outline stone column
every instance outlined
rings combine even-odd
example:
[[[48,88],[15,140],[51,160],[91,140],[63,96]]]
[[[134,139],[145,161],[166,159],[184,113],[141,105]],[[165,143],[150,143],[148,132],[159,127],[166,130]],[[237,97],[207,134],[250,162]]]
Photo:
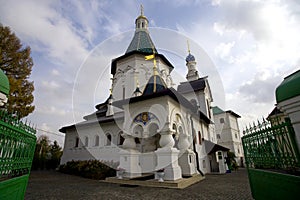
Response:
[[[165,173],[164,180],[176,180],[182,178],[181,168],[178,164],[178,160],[179,150],[173,147],[175,143],[170,130],[160,132],[161,136],[159,143],[161,147],[162,148],[158,148],[155,152],[157,156],[157,163],[156,170],[163,169]]]
[[[195,160],[195,153],[190,149],[188,148],[191,146],[188,140],[188,135],[184,134],[180,134],[179,136],[179,140],[178,147],[180,151],[180,156],[178,161],[180,166],[182,170],[182,175],[190,176],[196,173]]]
[[[141,168],[139,163],[139,159],[140,153],[134,148],[136,148],[136,144],[133,137],[130,135],[124,134],[122,135],[125,139],[122,147],[125,149],[120,150],[119,154],[120,156],[120,163],[119,168],[121,168],[125,170],[125,172],[124,177],[131,178],[141,176]]]

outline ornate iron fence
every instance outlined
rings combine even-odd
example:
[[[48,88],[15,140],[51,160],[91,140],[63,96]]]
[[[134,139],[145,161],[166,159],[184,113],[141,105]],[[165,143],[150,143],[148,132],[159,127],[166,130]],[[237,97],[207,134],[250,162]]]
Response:
[[[268,121],[264,120],[261,122],[258,121],[257,124],[253,123],[253,125],[248,127],[243,131],[244,135],[242,138],[246,164],[248,168],[267,169],[281,169],[287,171],[299,171],[300,165],[300,161],[299,150],[296,144],[295,139],[295,133],[291,123],[288,118],[283,122],[279,120],[275,121],[273,119],[272,124]]]
[[[29,174],[31,167],[32,162],[36,143],[36,130],[30,126],[5,112],[6,111],[0,111],[0,181],[19,176]]]

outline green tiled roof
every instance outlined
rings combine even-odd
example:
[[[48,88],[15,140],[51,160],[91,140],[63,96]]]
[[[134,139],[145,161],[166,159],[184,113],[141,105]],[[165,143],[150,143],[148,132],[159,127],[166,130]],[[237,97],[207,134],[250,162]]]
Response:
[[[132,40],[127,50],[126,49],[126,54],[131,52],[133,51],[137,51],[145,53],[149,53],[149,54],[153,53],[153,49],[155,54],[156,53],[158,53],[155,47],[153,42],[152,41],[148,32],[149,31],[143,30],[139,30],[141,31],[136,31]]]
[[[284,78],[283,82],[276,88],[276,99],[277,103],[281,102],[294,97],[300,95],[300,70],[299,70],[294,73]]]
[[[213,107],[212,108],[213,114],[220,114],[226,112],[224,111],[217,106]]]

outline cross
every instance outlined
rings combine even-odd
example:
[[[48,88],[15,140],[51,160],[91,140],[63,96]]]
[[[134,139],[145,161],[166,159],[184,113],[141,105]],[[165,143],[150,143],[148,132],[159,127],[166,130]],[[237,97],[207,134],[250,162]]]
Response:
[[[190,53],[190,47],[189,40],[187,40],[188,53]]]
[[[144,16],[144,9],[142,3],[140,6],[141,12],[141,16]]]

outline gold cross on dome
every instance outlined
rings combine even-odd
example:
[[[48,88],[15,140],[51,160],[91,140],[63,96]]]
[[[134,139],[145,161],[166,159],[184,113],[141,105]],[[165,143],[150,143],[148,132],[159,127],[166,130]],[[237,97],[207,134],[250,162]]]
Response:
[[[144,9],[142,3],[140,6],[141,12],[141,16],[144,16]]]

